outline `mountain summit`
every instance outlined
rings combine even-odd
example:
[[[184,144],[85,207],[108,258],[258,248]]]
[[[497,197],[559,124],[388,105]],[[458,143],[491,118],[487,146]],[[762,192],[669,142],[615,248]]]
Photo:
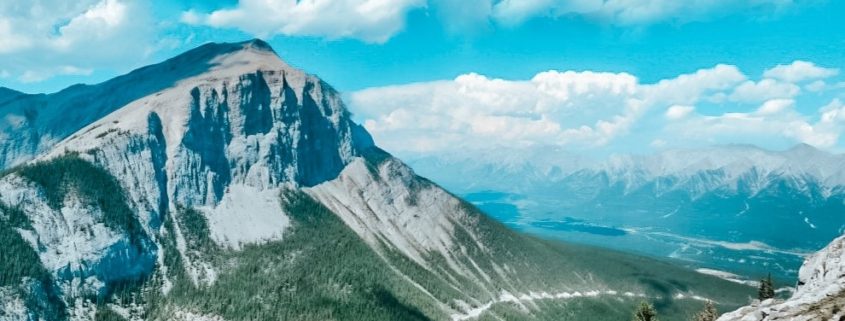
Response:
[[[4,142],[0,147],[0,168],[17,165],[51,149],[60,141],[87,125],[130,103],[169,88],[184,80],[212,74],[223,76],[239,75],[251,70],[294,70],[281,60],[267,43],[259,40],[237,43],[210,43],[191,50],[161,63],[140,68],[129,73],[96,85],[75,85],[53,94],[24,94],[9,90],[15,94],[0,94],[0,113],[4,116],[0,123],[0,132]]]
[[[0,316],[16,320],[450,320],[483,319],[578,320],[591,311],[603,311],[609,320],[625,316],[640,299],[660,299],[668,315],[683,315],[703,297],[712,298],[726,307],[739,307],[750,288],[647,259],[594,249],[547,242],[512,232],[462,200],[416,174],[402,162],[375,146],[369,134],[352,120],[338,93],[322,80],[285,64],[265,42],[255,40],[231,44],[208,44],[171,59],[96,85],[78,85],[50,95],[24,95],[0,104],[4,115],[0,131],[0,165],[6,170],[0,178],[0,239],[6,248],[0,254]]]

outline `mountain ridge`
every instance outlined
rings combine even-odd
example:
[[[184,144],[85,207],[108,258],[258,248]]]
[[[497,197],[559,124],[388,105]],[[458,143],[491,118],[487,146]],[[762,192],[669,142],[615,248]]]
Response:
[[[45,112],[4,130],[32,132],[38,143],[0,135],[9,168],[0,179],[0,237],[15,245],[28,266],[40,267],[36,272],[14,264],[3,271],[0,298],[22,320],[49,319],[98,320],[114,314],[125,320],[207,319],[236,321],[257,319],[350,320],[579,319],[580,313],[604,310],[610,320],[624,314],[641,298],[657,298],[668,315],[682,315],[708,296],[728,307],[739,306],[750,288],[660,262],[618,253],[549,242],[518,234],[490,219],[478,209],[416,173],[398,159],[378,148],[364,128],[353,122],[339,94],[321,79],[288,66],[263,42],[252,41],[233,44],[209,45],[188,53],[203,56],[217,46],[227,52],[199,62],[179,56],[168,61],[189,60],[202,66],[178,66],[186,70],[211,69],[179,78],[168,87],[148,94],[149,86],[114,99],[101,92],[79,93],[81,102],[102,99],[95,111],[49,136],[36,131]],[[41,104],[45,110],[69,112],[61,102]],[[112,103],[143,95],[119,107]],[[603,262],[613,267],[594,271]]]
[[[92,85],[80,84],[74,85],[50,94],[21,94],[10,99],[0,100],[0,109],[4,118],[0,125],[0,132],[7,136],[18,136],[17,140],[9,142],[0,148],[0,168],[6,168],[30,160],[37,155],[46,151],[63,139],[92,122],[131,102],[172,86],[176,81],[208,71],[213,65],[212,60],[216,57],[252,47],[261,49],[266,51],[269,45],[262,41],[257,39],[238,43],[209,43],[157,64],[139,68],[101,83]],[[104,97],[93,101],[91,97]],[[130,86],[133,90],[124,90]]]

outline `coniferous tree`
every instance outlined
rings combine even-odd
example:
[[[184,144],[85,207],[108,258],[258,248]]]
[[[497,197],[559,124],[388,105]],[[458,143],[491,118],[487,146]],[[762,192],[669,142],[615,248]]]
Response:
[[[760,281],[760,285],[758,289],[758,297],[761,301],[769,299],[774,298],[775,294],[774,286],[772,278],[770,272],[769,275],[765,278]]]
[[[705,304],[704,309],[694,316],[693,321],[715,321],[718,316],[718,312],[713,302],[708,300]]]
[[[657,313],[653,306],[647,302],[643,301],[640,305],[635,312],[632,321],[658,321],[657,317]]]

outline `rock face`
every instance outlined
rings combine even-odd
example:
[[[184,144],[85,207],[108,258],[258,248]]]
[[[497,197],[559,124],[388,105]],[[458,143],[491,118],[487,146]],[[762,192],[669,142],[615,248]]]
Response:
[[[629,307],[617,304],[648,296],[689,301],[702,294],[736,306],[745,287],[663,264],[613,253],[552,244],[512,232],[378,148],[364,129],[352,121],[338,93],[326,83],[283,62],[265,42],[257,40],[239,43],[205,45],[157,65],[143,68],[98,85],[72,87],[49,96],[0,91],[0,168],[7,170],[0,177],[0,296],[0,320],[165,320],[176,319],[239,320],[410,320],[492,318],[558,320],[562,314],[573,316],[566,299],[585,311],[600,308],[627,316]],[[673,280],[658,280],[638,264],[649,264],[673,275]],[[621,268],[593,271],[597,257]],[[720,289],[688,287],[677,279],[692,284],[718,284]]]
[[[352,122],[337,92],[325,83],[284,63],[266,43],[257,40],[239,44],[206,45],[182,56],[205,56],[212,51],[218,53],[207,60],[208,70],[176,82],[172,87],[134,101],[90,124],[54,146],[48,157],[54,157],[70,151],[80,152],[124,182],[134,205],[146,226],[157,228],[163,213],[185,207],[198,207],[217,214],[213,219],[222,223],[230,223],[237,219],[234,213],[216,210],[234,185],[250,189],[256,194],[286,186],[311,186],[336,177],[347,163],[374,144],[364,129]],[[277,202],[257,201],[248,209],[262,212],[279,210]],[[257,239],[279,238],[282,230],[255,235]],[[220,239],[248,241],[240,236],[216,233]],[[263,193],[275,199],[277,192]],[[238,248],[240,241],[233,241],[232,246]],[[187,59],[175,58],[173,64]]]
[[[58,142],[84,127],[133,101],[171,87],[178,81],[206,72],[215,64],[211,61],[222,54],[235,52],[242,49],[243,44],[208,44],[156,65],[147,66],[97,85],[75,85],[53,94],[22,94],[5,89],[0,95],[0,108],[4,116],[0,123],[0,168],[7,168],[32,159],[38,155],[50,150]]]
[[[780,300],[772,299],[761,302],[757,302],[751,305],[723,315],[717,320],[722,321],[741,321],[780,320],[805,321],[816,320],[842,320],[845,316],[845,261],[845,235],[830,243],[827,247],[807,258],[799,273],[799,280],[797,291],[788,300]]]
[[[199,208],[209,213],[215,238],[224,244],[236,248],[244,244],[281,238],[288,222],[278,203],[278,188],[311,186],[337,177],[345,165],[374,144],[362,127],[353,123],[337,92],[325,83],[285,64],[266,43],[256,40],[237,44],[212,44],[203,46],[160,64],[138,70],[100,85],[72,87],[56,94],[35,96],[7,93],[11,100],[0,103],[6,114],[0,130],[0,169],[29,160],[46,161],[72,153],[102,168],[115,177],[139,221],[144,239],[155,239],[164,216],[181,208]],[[28,214],[31,228],[21,228],[21,234],[36,248],[44,265],[57,279],[66,280],[65,294],[106,293],[109,282],[140,277],[151,273],[157,253],[156,246],[132,247],[126,235],[103,224],[101,209],[71,193],[56,206],[49,206],[42,187],[33,184],[16,172],[0,179],[0,201]]]
[[[335,177],[351,159],[372,145],[372,140],[362,128],[352,122],[336,91],[315,77],[288,66],[262,41],[241,43],[241,50],[229,51],[231,44],[217,45],[218,55],[209,60],[209,70],[179,81],[172,87],[134,101],[112,113],[82,128],[79,133],[57,144],[53,150],[62,153],[66,150],[82,152],[116,146],[121,149],[94,153],[98,163],[122,163],[113,161],[139,150],[149,150],[150,161],[162,170],[170,201],[185,206],[212,205],[219,201],[231,183],[242,183],[262,188],[272,188],[288,183],[300,186],[311,186]],[[212,46],[195,49],[202,51],[214,51]]]

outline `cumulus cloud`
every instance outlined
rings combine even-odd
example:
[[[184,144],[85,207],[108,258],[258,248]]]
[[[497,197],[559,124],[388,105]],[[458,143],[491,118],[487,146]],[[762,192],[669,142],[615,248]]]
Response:
[[[485,149],[498,146],[552,145],[578,149],[600,149],[640,141],[645,149],[704,144],[739,142],[750,143],[780,141],[787,143],[801,142],[827,148],[836,146],[845,124],[845,106],[837,99],[823,107],[795,107],[802,91],[794,84],[772,78],[750,79],[735,66],[718,65],[652,83],[642,83],[632,74],[585,71],[548,71],[539,73],[527,80],[506,80],[470,73],[449,80],[365,89],[349,95],[350,106],[381,146],[398,153],[440,152],[463,149]]]
[[[777,15],[794,5],[795,0],[753,0],[749,1],[715,0],[682,1],[668,0],[412,0],[239,0],[235,6],[207,12],[192,9],[182,13],[181,22],[192,25],[203,25],[220,28],[235,28],[260,37],[269,37],[275,35],[324,37],[330,39],[351,38],[373,43],[382,43],[403,30],[408,13],[414,9],[425,8],[438,17],[449,32],[471,32],[490,25],[516,26],[534,18],[555,18],[569,16],[577,16],[600,23],[624,27],[641,26],[664,22],[680,23],[705,20],[735,13],[746,13],[756,17]]]
[[[667,109],[665,113],[665,117],[670,120],[676,120],[684,118],[695,110],[694,106],[672,105]]]
[[[417,151],[438,150],[498,142],[516,145],[529,145],[539,141],[550,141],[562,144],[577,144],[602,145],[626,130],[639,114],[640,101],[633,98],[638,86],[636,78],[626,73],[566,72],[549,71],[537,74],[531,80],[515,81],[491,78],[473,73],[462,75],[452,80],[368,89],[353,93],[350,101],[358,115],[365,118],[364,125],[379,139],[379,143],[395,150],[408,148]],[[582,106],[594,106],[588,111]]]
[[[33,1],[10,1],[0,3],[0,68],[24,82],[40,81],[60,74],[85,75],[92,73],[93,64],[100,66],[124,66],[127,60],[139,59],[149,54],[152,37],[150,13],[145,4],[132,0],[93,0],[71,1],[37,0]]]
[[[766,70],[763,75],[768,78],[773,78],[782,80],[788,82],[795,83],[809,80],[813,80],[827,78],[837,75],[840,70],[833,68],[828,68],[820,67],[811,62],[797,60],[789,64],[782,64]]]
[[[350,102],[356,112],[365,119],[364,124],[376,137],[379,143],[391,150],[420,152],[450,148],[479,147],[491,144],[523,145],[542,144],[594,147],[606,145],[619,136],[626,134],[642,115],[654,107],[675,105],[667,113],[667,117],[679,119],[693,111],[694,107],[677,104],[691,105],[712,92],[723,91],[747,78],[734,66],[718,65],[653,84],[641,84],[635,76],[625,73],[558,71],[545,71],[537,74],[529,80],[508,80],[491,78],[473,73],[459,76],[453,80],[366,89],[350,95]]]
[[[789,0],[763,0],[743,1],[721,0],[687,1],[663,0],[503,0],[495,4],[492,15],[495,20],[505,24],[517,24],[535,17],[556,17],[572,15],[576,15],[612,24],[625,26],[644,25],[666,21],[674,21],[683,22],[703,20],[716,16],[737,12],[778,13],[794,3]]]
[[[800,93],[800,88],[793,83],[783,82],[768,78],[757,81],[745,81],[735,88],[729,98],[734,101],[759,102],[771,99],[782,98],[790,98],[794,97]]]
[[[712,68],[701,69],[691,74],[683,74],[674,78],[661,80],[655,84],[646,87],[650,98],[655,101],[663,101],[672,104],[684,104],[688,105],[697,103],[699,100],[710,97],[708,94],[717,93],[734,86],[748,78],[735,66],[731,65],[719,64]]]
[[[687,117],[684,121],[671,124],[667,126],[667,134],[687,141],[723,142],[725,141],[751,143],[765,141],[780,137],[796,142],[806,143],[821,148],[831,148],[837,145],[842,131],[845,127],[845,106],[837,99],[818,109],[817,115],[806,115],[799,112],[795,109],[795,100],[789,99],[773,99],[765,102],[756,109],[750,112],[728,112],[718,115],[711,115],[694,114]]]
[[[181,21],[190,24],[199,24],[222,28],[236,28],[261,37],[267,37],[279,34],[285,35],[326,37],[331,39],[344,38],[360,39],[367,42],[382,43],[404,28],[407,12],[415,8],[426,6],[426,0],[246,0],[240,0],[234,8],[217,10],[207,14],[190,11],[183,13]]]

